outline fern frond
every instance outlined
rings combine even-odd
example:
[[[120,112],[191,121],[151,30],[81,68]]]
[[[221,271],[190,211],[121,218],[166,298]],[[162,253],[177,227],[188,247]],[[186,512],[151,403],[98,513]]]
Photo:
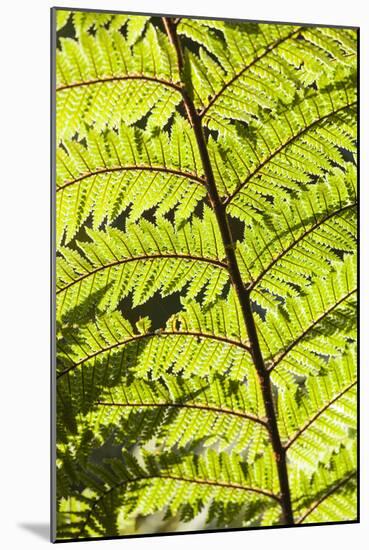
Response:
[[[190,445],[194,442],[194,437],[205,447],[215,447],[220,451],[232,449],[233,452],[241,452],[250,462],[262,451],[268,441],[261,395],[256,380],[249,380],[245,383],[227,382],[217,376],[212,382],[193,376],[189,379],[174,375],[165,374],[158,381],[130,380],[122,375],[118,383],[112,382],[108,390],[105,386],[81,423],[86,433],[94,433],[94,448],[108,439],[111,445],[132,444],[154,442],[163,450]],[[74,406],[69,394],[64,397],[64,401]],[[136,432],[141,425],[138,436]]]
[[[357,41],[355,29],[141,16],[57,9],[56,95],[57,379],[56,404],[57,540],[126,535],[150,532],[349,521],[356,520],[356,257]]]
[[[129,126],[153,110],[151,125],[163,127],[174,111],[181,99],[180,89],[177,83],[179,79],[173,52],[166,37],[151,25],[144,38],[132,46],[137,37],[138,30],[132,30],[127,41],[118,30],[110,32],[101,25],[94,36],[85,32],[81,32],[79,41],[69,38],[61,39],[61,50],[57,57],[57,125],[58,141],[71,138],[78,132],[80,138],[85,137],[87,127],[93,125],[96,130],[103,130],[106,126],[119,127],[122,119]]]
[[[85,34],[92,35],[99,29],[104,29],[108,28],[110,31],[119,30],[126,25],[130,18],[126,15],[102,13],[73,11],[72,14],[73,25],[77,38],[81,37]],[[146,17],[138,17],[137,19],[141,22]]]
[[[269,299],[274,295],[276,300],[292,295],[298,295],[304,287],[310,284],[312,271],[316,276],[326,276],[342,253],[349,252],[355,248],[356,240],[356,227],[355,216],[357,204],[354,168],[350,164],[346,172],[336,169],[325,182],[311,186],[295,199],[288,201],[279,199],[275,201],[273,211],[265,223],[255,222],[252,227],[246,229],[244,241],[238,245],[237,251],[244,280],[249,282],[249,288],[253,291],[253,299],[264,307],[269,307]],[[324,258],[319,255],[321,250],[324,250]]]
[[[163,215],[174,208],[177,224],[187,220],[200,200],[206,196],[205,182],[201,172],[199,155],[188,124],[179,117],[172,126],[170,136],[164,132],[154,136],[136,128],[121,127],[119,133],[111,131],[102,135],[91,129],[86,136],[86,145],[72,140],[66,141],[58,148],[57,167],[57,206],[58,210],[57,237],[59,244],[65,234],[65,243],[69,242],[89,216],[93,215],[93,227],[98,228],[106,219],[110,225],[125,209],[131,206],[130,218],[136,220],[147,210],[158,206],[157,215]]]
[[[343,31],[344,38],[340,39],[329,37],[324,29],[311,29],[302,27],[285,25],[281,28],[261,24],[257,25],[241,24],[235,25],[224,23],[217,25],[216,31],[207,29],[208,22],[182,20],[178,29],[179,33],[201,44],[199,57],[192,56],[191,61],[196,68],[191,83],[194,89],[194,100],[202,111],[203,123],[213,129],[220,130],[230,120],[238,120],[248,123],[256,116],[260,116],[263,110],[277,111],[280,103],[287,105],[294,101],[296,80],[308,85],[315,83],[328,83],[343,65],[354,66],[352,56],[352,31]],[[221,42],[218,37],[220,31],[224,35]],[[215,57],[217,62],[212,61]]]
[[[335,165],[348,165],[344,161],[340,149],[345,141],[344,147],[351,152],[355,147],[356,136],[350,130],[356,107],[356,100],[354,88],[341,90],[330,90],[326,93],[322,92],[302,100],[292,107],[265,121],[261,120],[250,127],[248,131],[238,130],[239,135],[232,136],[232,131],[228,131],[227,136],[219,142],[224,159],[224,169],[221,163],[219,171],[227,170],[229,174],[227,203],[229,213],[248,224],[255,219],[262,219],[263,210],[269,204],[265,200],[269,196],[286,198],[293,191],[297,192],[304,189],[304,185],[333,172]]]
[[[155,456],[148,454],[142,466],[129,455],[123,454],[122,459],[110,460],[104,468],[90,465],[85,477],[90,480],[90,487],[81,496],[62,500],[61,504],[60,529],[64,536],[72,536],[117,535],[117,510],[127,523],[139,515],[148,515],[164,509],[168,517],[180,513],[182,521],[189,521],[201,510],[211,505],[211,518],[221,520],[219,505],[233,504],[235,510],[257,503],[261,504],[259,513],[262,514],[268,504],[274,506],[278,501],[276,479],[276,474],[270,452],[264,455],[263,467],[260,458],[252,465],[242,461],[236,454],[232,455],[208,451],[202,456],[198,455],[195,462],[182,449],[182,452]]]
[[[158,291],[165,296],[184,289],[187,297],[196,297],[205,287],[204,304],[213,303],[220,296],[227,281],[226,265],[223,259],[222,246],[219,236],[219,230],[213,225],[211,212],[205,209],[203,219],[193,218],[193,222],[177,229],[168,221],[163,218],[158,219],[157,226],[144,219],[137,223],[127,222],[125,233],[109,226],[104,232],[85,229],[91,241],[77,243],[81,253],[66,247],[58,247],[62,257],[58,258],[58,279],[57,283],[58,315],[59,319],[78,306],[90,295],[92,289],[96,292],[107,289],[99,304],[100,311],[113,311],[122,299],[132,292],[133,306],[144,303]]]
[[[350,441],[355,430],[357,413],[356,406],[356,376],[355,369],[356,359],[353,351],[349,351],[341,358],[327,361],[325,369],[319,376],[307,376],[296,389],[296,381],[293,387],[286,386],[279,394],[278,401],[279,418],[281,423],[281,434],[286,440],[285,446],[290,460],[306,472],[314,473],[317,463],[328,464],[333,452],[337,452],[342,445]]]
[[[266,322],[259,322],[259,327],[262,346],[270,372],[274,370],[274,382],[278,381],[278,372],[287,370],[299,375],[304,375],[308,373],[318,373],[324,365],[327,357],[340,357],[348,345],[355,337],[356,303],[356,295],[355,258],[348,254],[343,263],[337,265],[336,270],[332,272],[325,278],[315,280],[301,296],[287,299],[285,307],[280,307],[278,311],[267,313]]]
[[[286,25],[281,33],[265,26],[259,31],[257,24],[253,32],[252,41],[248,31],[243,39],[249,37],[253,49],[244,49],[239,47],[243,27],[224,24],[217,31],[221,30],[223,35],[222,43],[215,39],[215,31],[203,33],[207,22],[182,20],[177,31],[204,45],[207,50],[200,48],[200,56],[191,56],[191,65],[196,67],[191,83],[193,87],[195,102],[205,118],[204,123],[217,130],[217,121],[232,119],[250,122],[252,116],[257,114],[260,106],[266,108],[273,109],[279,100],[284,101],[293,94],[293,86],[286,74],[283,81],[281,72],[284,68],[278,60],[272,68],[265,59],[272,58],[274,50],[281,44],[298,34],[300,28]],[[206,51],[216,56],[217,63],[211,61],[213,57],[209,56]],[[222,46],[223,54],[218,53]],[[214,114],[214,122],[211,121]]]
[[[141,377],[149,373],[153,379],[158,379],[169,369],[190,378],[195,375],[212,379],[219,373],[228,375],[231,380],[249,380],[251,384],[255,377],[252,366],[249,346],[233,332],[239,320],[239,313],[233,297],[226,301],[217,303],[204,314],[200,312],[199,304],[188,304],[184,312],[171,317],[163,329],[151,330],[149,322],[145,322],[144,330],[133,326],[118,312],[100,317],[76,331],[67,326],[61,330],[58,345],[59,353],[57,366],[59,378],[66,378],[67,391],[72,394],[70,379],[70,373],[75,376],[73,384],[78,400],[85,399],[87,407],[95,397],[95,393],[103,384],[114,385],[119,382],[121,377],[133,372]],[[153,362],[153,350],[157,353],[157,361]]]
[[[319,464],[318,469],[311,480],[302,470],[298,474],[298,483],[299,491],[296,495],[296,501],[297,523],[319,523],[329,521],[335,522],[348,520],[356,518],[355,496],[357,483],[356,468],[356,446],[353,441],[347,447],[342,448],[333,455],[328,468],[323,464]]]

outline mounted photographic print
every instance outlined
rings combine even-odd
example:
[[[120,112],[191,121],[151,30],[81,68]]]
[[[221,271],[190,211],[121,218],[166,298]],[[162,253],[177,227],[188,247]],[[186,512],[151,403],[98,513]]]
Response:
[[[52,76],[53,260],[52,417],[52,538],[56,541],[357,522],[357,361],[356,357],[357,101],[358,29],[329,26],[170,16],[53,8],[52,13]]]

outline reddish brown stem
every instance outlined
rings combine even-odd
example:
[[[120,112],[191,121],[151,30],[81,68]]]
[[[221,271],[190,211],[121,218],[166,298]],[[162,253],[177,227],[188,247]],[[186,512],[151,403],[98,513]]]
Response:
[[[275,407],[273,400],[270,375],[264,363],[254,319],[251,307],[250,294],[242,279],[235,252],[235,248],[225,207],[219,196],[203,130],[201,119],[187,90],[186,85],[182,77],[182,96],[187,115],[193,129],[196,138],[205,176],[209,200],[214,211],[221,235],[226,255],[228,270],[231,282],[239,301],[250,344],[253,360],[260,382],[267,420],[267,427],[275,456],[280,486],[280,500],[285,524],[294,524],[293,516],[285,450],[282,444],[278,428]],[[180,76],[182,76],[184,67],[184,59],[175,26],[170,18],[163,18],[164,25],[170,41],[176,51]]]

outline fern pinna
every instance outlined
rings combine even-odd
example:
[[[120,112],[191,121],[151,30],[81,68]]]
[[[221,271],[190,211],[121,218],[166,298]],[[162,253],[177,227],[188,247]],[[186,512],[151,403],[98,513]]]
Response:
[[[356,29],[100,13],[56,9],[56,98],[57,384],[57,540],[188,530],[356,521],[356,305]]]

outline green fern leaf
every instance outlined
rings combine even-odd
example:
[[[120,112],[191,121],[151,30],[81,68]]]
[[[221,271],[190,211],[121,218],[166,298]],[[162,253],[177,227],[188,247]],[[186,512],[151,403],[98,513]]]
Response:
[[[159,532],[356,521],[357,419],[356,331],[357,35],[355,29],[164,17],[57,9],[56,96],[56,322],[56,461],[57,541]]]

